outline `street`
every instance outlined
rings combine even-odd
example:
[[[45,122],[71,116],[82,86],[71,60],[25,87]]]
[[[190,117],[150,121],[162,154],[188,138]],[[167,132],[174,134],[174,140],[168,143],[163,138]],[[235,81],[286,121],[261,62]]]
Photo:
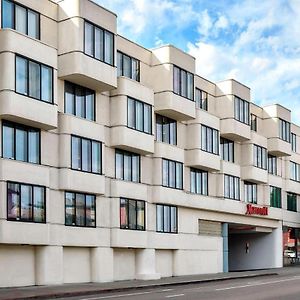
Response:
[[[185,285],[179,285],[168,287],[161,287],[145,289],[139,289],[120,292],[102,293],[98,295],[93,295],[59,299],[80,300],[100,300],[102,299],[143,300],[174,299],[203,300],[237,300],[241,299],[246,300],[272,299],[299,300],[300,298],[300,274],[298,275],[288,275],[270,276],[247,279],[238,279],[205,283],[201,283]]]

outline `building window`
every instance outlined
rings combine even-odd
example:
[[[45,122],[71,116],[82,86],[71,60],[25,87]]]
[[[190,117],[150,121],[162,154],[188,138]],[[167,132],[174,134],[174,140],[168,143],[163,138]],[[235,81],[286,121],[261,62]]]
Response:
[[[156,205],[156,220],[157,224],[156,228],[157,232],[172,233],[176,233],[178,232],[177,221],[177,208],[176,206],[162,205]]]
[[[253,158],[254,166],[259,168],[267,170],[267,149],[258,145],[253,144]]]
[[[116,150],[116,178],[118,179],[136,182],[140,182],[140,155],[134,153],[121,150]]]
[[[96,199],[95,195],[77,193],[69,192],[65,192],[65,225],[73,226],[92,227],[96,227]]]
[[[273,207],[277,208],[281,208],[281,188],[276,187],[272,186],[270,186],[270,206]]]
[[[7,219],[17,221],[25,221],[29,222],[44,223],[46,222],[46,203],[45,198],[46,192],[45,187],[27,184],[24,184],[12,182],[7,182]]]
[[[295,212],[297,212],[297,195],[293,193],[287,193],[287,210]]]
[[[118,51],[117,54],[117,66],[118,76],[123,76],[127,77],[136,81],[140,81],[140,64],[139,60],[136,59]]]
[[[104,29],[85,21],[84,48],[84,53],[94,58],[110,65],[114,65],[114,34]]]
[[[95,121],[95,91],[89,89],[69,82],[65,82],[65,113],[71,114],[88,120]]]
[[[156,139],[157,141],[175,145],[177,144],[177,121],[157,114],[156,117]]]
[[[16,64],[15,73],[15,91],[20,94],[39,100],[50,103],[53,103],[53,68],[28,59],[20,56],[16,55],[16,59],[15,64]]]
[[[183,189],[183,164],[175,161],[164,159],[162,161],[163,172],[162,185],[166,187],[174,188],[179,189]]]
[[[204,195],[208,195],[208,172],[197,169],[191,168],[190,176],[191,189],[191,193],[194,193]]]
[[[2,154],[4,158],[7,158],[21,161],[33,163],[40,164],[40,130],[33,128],[5,121],[3,121],[2,130]]]
[[[300,182],[300,164],[298,164],[294,162],[291,161],[290,164],[290,176],[291,180],[297,181]]]
[[[292,133],[291,134],[291,143],[292,151],[295,152],[297,151],[297,138],[296,134]]]
[[[219,131],[210,127],[203,125],[201,125],[201,149],[204,151],[214,154],[219,155]]]
[[[290,142],[291,132],[290,126],[291,127],[289,122],[285,121],[286,120],[279,119],[279,138],[287,142]]]
[[[247,102],[247,101],[235,96],[234,100],[235,106],[235,119],[239,121],[248,125],[249,125],[249,102]]]
[[[175,94],[179,95],[188,99],[192,101],[194,101],[194,78],[193,74],[186,71],[174,65],[173,70],[173,90]]]
[[[245,182],[244,185],[244,190],[245,202],[247,202],[257,204],[257,184],[252,183],[248,182]]]
[[[12,1],[6,0],[2,0],[2,28],[10,28],[36,39],[40,39],[40,14],[24,6],[17,4]]]
[[[257,131],[257,116],[253,114],[251,114],[250,117],[251,118],[250,121],[250,127],[252,131]]]
[[[136,200],[121,198],[120,201],[120,228],[122,229],[141,230],[145,230],[145,202],[140,200]]]
[[[72,141],[71,148],[71,156],[72,164],[71,162],[72,169],[87,172],[99,174],[103,173],[102,172],[102,143],[97,141],[92,140],[76,136],[72,136],[71,141]]]
[[[223,138],[220,139],[221,152],[221,156],[222,160],[232,162],[234,162],[234,142],[230,140]]]
[[[268,173],[272,174],[273,175],[277,175],[277,157],[272,155],[268,155]]]
[[[224,197],[230,199],[236,200],[240,200],[240,178],[233,176],[224,174]]]
[[[195,96],[196,108],[199,108],[207,111],[208,109],[208,96],[207,92],[204,91],[197,88],[195,90]]]
[[[127,119],[127,121],[128,127],[148,134],[152,134],[152,109],[151,105],[145,103],[135,99],[128,97]]]

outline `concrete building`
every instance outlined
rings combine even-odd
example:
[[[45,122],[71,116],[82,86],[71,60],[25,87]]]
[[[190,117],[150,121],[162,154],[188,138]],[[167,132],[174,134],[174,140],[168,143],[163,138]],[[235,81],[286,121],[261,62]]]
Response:
[[[291,122],[291,111],[278,104],[261,108],[251,102],[250,88],[232,79],[214,83],[195,74],[195,58],[170,45],[148,50],[117,34],[116,15],[88,0],[18,0],[1,0],[0,61],[0,117],[1,121],[0,198],[0,287],[86,282],[100,282],[131,279],[151,279],[170,276],[280,267],[285,263],[297,262],[300,221],[299,213],[300,175],[300,128]]]

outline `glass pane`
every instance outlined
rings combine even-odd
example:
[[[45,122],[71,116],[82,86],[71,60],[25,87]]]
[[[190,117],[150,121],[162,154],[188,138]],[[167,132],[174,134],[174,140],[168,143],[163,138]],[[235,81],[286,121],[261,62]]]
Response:
[[[132,180],[131,167],[132,167],[131,164],[131,155],[127,154],[124,154],[124,180]]]
[[[119,52],[117,52],[117,76],[122,76],[123,74],[123,70],[122,59],[123,55]]]
[[[173,87],[174,91],[176,94],[180,94],[180,72],[179,68],[178,68],[174,66],[173,69]]]
[[[75,169],[80,170],[81,168],[81,142],[80,138],[74,137],[72,137],[72,168]]]
[[[116,178],[119,179],[124,179],[123,176],[123,154],[119,152],[116,151]]]
[[[113,43],[113,34],[110,33],[106,31],[105,34],[105,56],[104,61],[109,64],[113,65],[113,58],[114,54]]]
[[[207,128],[207,149],[205,149],[209,152],[212,152],[213,150],[213,130],[211,128]]]
[[[190,181],[191,191],[192,193],[196,193],[196,185],[195,183],[196,179],[196,175],[195,171],[191,171],[190,174]]]
[[[144,230],[145,228],[145,202],[141,201],[137,201],[137,209],[136,207],[137,213],[137,229],[140,230]]]
[[[91,172],[92,168],[91,167],[91,160],[92,162],[91,155],[91,141],[84,139],[82,139],[82,170],[85,171]]]
[[[3,125],[3,136],[2,140],[3,148],[3,157],[5,158],[9,158],[13,159],[15,158],[14,155],[15,150],[14,147],[14,128],[7,126]]]
[[[163,206],[161,205],[157,205],[156,208],[156,230],[160,232],[164,231],[163,230]]]
[[[33,209],[34,219],[35,222],[45,222],[45,199],[44,188],[35,186],[34,189]]]
[[[29,143],[28,152],[29,150],[28,157],[28,161],[34,163],[39,163],[40,159],[40,148],[39,133],[38,131],[30,130],[28,132],[28,139]]]
[[[207,129],[206,127],[202,125],[201,130],[201,149],[207,151],[207,142],[206,129]]]
[[[100,174],[101,172],[101,144],[97,142],[92,142],[92,172]]]
[[[75,98],[76,112],[76,116],[83,118],[85,117],[85,93],[84,89],[78,86],[76,86],[75,89]]]
[[[52,94],[53,84],[52,72],[52,68],[42,65],[42,92],[41,99],[44,101],[48,102],[52,102],[53,98]]]
[[[67,113],[75,115],[75,102],[74,87],[71,83],[67,82],[65,82],[65,113]]]
[[[214,154],[218,154],[219,151],[218,146],[219,148],[219,144],[218,131],[217,130],[213,130],[213,152]]]
[[[135,101],[133,99],[129,98],[128,99],[128,127],[136,129],[135,128]]]
[[[94,54],[94,39],[93,26],[90,24],[86,22],[85,25],[85,53],[91,56],[95,55]]]
[[[86,119],[93,121],[95,120],[95,106],[94,93],[91,91],[87,90],[86,93]]]
[[[128,55],[123,55],[123,76],[125,76],[129,78],[131,78],[131,61],[130,57],[126,56]]]
[[[164,212],[163,210],[164,216],[164,232],[170,232],[171,230],[171,222],[170,211],[170,207],[168,206],[164,206]]]
[[[27,185],[21,185],[21,219],[24,220],[28,220],[28,221],[32,220],[32,187]]]
[[[177,231],[177,208],[175,207],[171,207],[171,231],[172,233],[176,233]]]
[[[224,180],[224,195],[227,199],[228,198],[230,197],[229,186],[230,185],[229,180],[229,176],[227,175],[225,175]]]
[[[187,97],[187,73],[184,71],[182,71],[180,72],[181,76],[181,91],[180,95],[184,97]]]
[[[175,188],[176,186],[176,177],[175,179],[176,166],[175,162],[171,161],[169,161],[169,185],[167,186]]]
[[[145,104],[144,107],[144,132],[151,134],[152,132],[151,123],[152,125],[152,116],[151,112],[152,110],[150,105]]]
[[[139,182],[140,175],[139,174],[140,168],[139,164],[140,160],[140,156],[136,155],[133,155],[132,158],[132,181],[137,182]]]
[[[143,117],[144,113],[143,108],[143,103],[142,103],[138,101],[137,100],[135,104],[136,106],[136,125],[135,129],[142,131],[144,130],[143,121]]]
[[[76,194],[76,225],[79,226],[85,226],[85,196],[82,194]]]
[[[137,219],[136,210],[136,201],[132,200],[129,200],[129,206],[128,204],[129,212],[129,228],[132,229],[136,229],[137,227],[137,222],[136,224]]]
[[[176,127],[177,123],[175,122],[171,122],[170,125],[170,144],[175,145],[177,144],[177,132]]]
[[[65,208],[65,224],[68,225],[76,225],[75,212],[76,203],[75,202],[75,194],[73,193],[66,193],[65,198],[66,196],[65,203],[66,207]]]
[[[163,142],[168,143],[170,143],[170,128],[169,123],[165,117],[163,117],[163,123],[162,127],[163,133],[163,137],[162,135]]]
[[[16,129],[16,160],[27,161],[28,159],[27,152],[28,148],[27,141],[27,132],[21,129]]]
[[[29,96],[34,97],[32,98],[40,99],[40,68],[39,64],[29,61]]]
[[[38,39],[39,37],[39,15],[36,13],[30,10],[28,10],[28,35],[31,37]]]
[[[95,27],[95,58],[96,58],[102,61],[104,60],[104,47],[103,43],[104,39],[103,30]]]
[[[91,227],[95,226],[95,196],[91,195],[86,195],[86,226],[91,226]]]
[[[156,115],[156,140],[159,141],[163,141],[163,132],[162,117],[160,115]]]
[[[188,99],[193,100],[194,100],[193,97],[193,88],[194,90],[193,75],[191,73],[187,73],[187,95]]]
[[[202,174],[200,172],[196,172],[196,193],[197,193],[201,194],[202,192]]]
[[[134,80],[139,81],[139,61],[136,61],[138,60],[132,58],[132,77],[130,77]]]
[[[168,161],[164,159],[163,158],[162,164],[163,172],[162,176],[164,177],[162,179],[163,183],[162,181],[163,186],[168,186],[168,181],[169,183],[168,178],[169,171],[168,168]]]
[[[120,199],[120,227],[123,228],[128,228],[128,217],[127,204],[127,200],[125,199]]]
[[[21,185],[17,184],[8,183],[7,196],[7,215],[8,219],[19,219],[20,215],[20,186]]]
[[[14,7],[13,3],[9,1],[3,0],[3,4],[2,19],[2,24],[3,28],[9,28],[14,29]]]
[[[27,60],[23,58],[17,56],[16,59],[16,91],[19,93],[27,95],[28,93],[28,69]]]
[[[27,16],[26,9],[18,5],[15,5],[15,29],[20,32],[26,34],[27,34]]]
[[[176,163],[176,188],[182,189],[183,185],[182,167],[182,164],[180,163]]]

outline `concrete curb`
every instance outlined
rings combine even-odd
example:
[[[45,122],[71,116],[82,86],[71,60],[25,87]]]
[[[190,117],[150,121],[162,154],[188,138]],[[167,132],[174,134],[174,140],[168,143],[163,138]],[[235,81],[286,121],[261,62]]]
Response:
[[[224,277],[218,277],[205,279],[187,280],[183,280],[174,282],[170,282],[143,284],[134,286],[103,288],[96,288],[92,290],[81,291],[77,291],[55,292],[39,295],[33,296],[17,296],[6,298],[4,300],[33,300],[54,298],[73,297],[96,295],[100,295],[101,293],[114,292],[126,291],[142,289],[146,288],[165,287],[181,285],[188,285],[192,284],[205,283],[217,281],[225,281],[235,279],[239,279],[261,277],[279,275],[278,273],[274,272],[267,272],[269,273],[258,274],[260,273],[255,274],[243,275],[236,275]],[[0,295],[0,299],[3,299]]]

